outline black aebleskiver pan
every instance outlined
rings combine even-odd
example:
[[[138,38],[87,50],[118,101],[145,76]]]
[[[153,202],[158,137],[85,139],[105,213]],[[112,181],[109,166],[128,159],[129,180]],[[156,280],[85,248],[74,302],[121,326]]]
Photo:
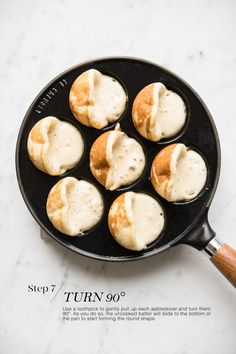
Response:
[[[220,146],[217,131],[212,118],[207,108],[196,92],[183,80],[167,70],[153,63],[141,59],[117,57],[93,60],[81,64],[68,70],[61,74],[48,84],[39,94],[30,107],[24,119],[19,133],[16,150],[16,166],[17,176],[21,192],[26,203],[34,218],[44,230],[48,234],[65,247],[85,256],[101,260],[112,261],[128,261],[142,259],[155,255],[177,244],[187,244],[206,253],[225,276],[236,286],[236,252],[226,244],[222,245],[215,237],[215,233],[209,225],[207,218],[208,210],[217,186],[220,170]],[[123,131],[137,139],[142,145],[146,154],[146,166],[143,175],[133,185],[112,192],[107,190],[96,181],[89,169],[89,154],[90,148],[95,139],[105,130],[114,129],[115,124],[101,130],[86,127],[79,123],[73,116],[70,110],[68,102],[70,87],[77,76],[89,68],[94,68],[117,79],[124,87],[128,96],[127,107],[119,122]],[[136,252],[125,249],[115,242],[110,234],[107,223],[107,214],[112,201],[120,194],[127,190],[140,191],[145,191],[159,200],[165,210],[166,222],[164,230],[160,238],[143,251]],[[105,209],[103,217],[97,226],[82,236],[76,237],[65,236],[54,228],[47,218],[45,205],[48,193],[51,188],[63,176],[72,176],[86,179],[94,183],[101,192],[104,199]],[[208,177],[205,187],[198,197],[191,201],[180,203],[170,203],[158,196],[152,186],[149,177],[151,164],[156,154],[168,144],[181,142],[201,153],[205,159],[208,169]],[[85,146],[85,153],[78,166],[58,177],[52,177],[36,169],[29,159],[27,151],[27,137],[33,125],[40,119],[50,115],[71,122],[80,130],[84,138]],[[132,104],[136,95],[145,85],[159,81],[164,83],[168,88],[178,93],[184,99],[187,109],[187,122],[181,132],[174,138],[155,143],[147,140],[138,134],[132,123],[131,114]]]

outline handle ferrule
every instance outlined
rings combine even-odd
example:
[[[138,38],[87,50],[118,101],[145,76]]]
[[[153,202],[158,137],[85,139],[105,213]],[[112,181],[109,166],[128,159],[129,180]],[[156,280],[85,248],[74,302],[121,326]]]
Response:
[[[209,242],[205,247],[202,252],[210,259],[220,248],[222,246],[222,242],[216,239],[216,237],[215,237],[209,241]]]

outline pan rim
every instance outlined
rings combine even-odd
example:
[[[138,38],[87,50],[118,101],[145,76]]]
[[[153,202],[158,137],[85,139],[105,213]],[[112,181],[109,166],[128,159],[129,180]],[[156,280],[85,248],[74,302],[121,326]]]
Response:
[[[146,259],[162,252],[182,242],[179,241],[184,238],[192,230],[199,220],[203,213],[208,211],[218,185],[221,166],[221,153],[219,137],[215,123],[211,114],[205,103],[199,95],[184,79],[165,67],[154,62],[142,58],[126,56],[106,56],[104,57],[100,57],[93,59],[87,60],[73,66],[54,77],[47,85],[43,87],[28,108],[21,123],[16,143],[15,154],[15,161],[16,175],[20,191],[24,201],[28,209],[35,220],[44,231],[54,240],[64,247],[76,253],[89,258],[102,261],[121,262],[135,261],[137,260]],[[165,245],[154,249],[146,253],[138,252],[138,255],[118,256],[120,257],[99,255],[80,249],[57,238],[53,233],[49,231],[39,219],[32,207],[26,196],[21,179],[19,163],[20,159],[19,153],[22,134],[29,113],[44,91],[48,89],[57,80],[75,69],[85,65],[96,63],[103,61],[109,61],[114,60],[119,61],[123,60],[140,62],[142,63],[151,65],[173,76],[183,83],[195,95],[202,105],[207,114],[213,130],[216,142],[217,158],[217,169],[214,183],[211,187],[210,195],[205,205],[201,209],[201,211],[192,224],[187,227],[185,231]]]

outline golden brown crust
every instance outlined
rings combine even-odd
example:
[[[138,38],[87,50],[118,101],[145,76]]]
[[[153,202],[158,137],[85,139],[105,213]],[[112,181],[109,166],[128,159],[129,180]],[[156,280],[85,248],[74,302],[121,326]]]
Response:
[[[91,89],[89,81],[89,70],[83,73],[74,81],[70,90],[69,99],[69,105],[72,112],[76,119],[83,124],[87,126],[91,127],[91,125],[89,119],[89,114],[88,107],[90,103],[89,98],[90,100],[90,91]]]
[[[56,183],[56,184],[51,190],[49,193],[46,204],[46,208],[48,216],[53,225],[61,232],[65,232],[64,227],[63,221],[64,219],[63,209],[65,206],[65,204],[62,198],[62,191],[63,185],[65,182],[65,178]]]
[[[59,230],[61,232],[66,234],[66,232],[64,228],[64,218],[63,211],[61,210],[59,211],[58,212],[56,216],[52,215],[50,219],[51,219],[51,221],[55,228]]]
[[[30,133],[31,139],[33,143],[42,144],[46,143],[45,142],[45,140],[41,132],[41,128],[42,120],[41,120],[37,122],[33,127]]]
[[[135,128],[139,131],[139,133],[150,140],[153,140],[150,131],[150,127],[151,115],[154,102],[153,96],[154,84],[155,83],[152,83],[142,89],[137,95],[133,103],[132,112],[132,117]],[[142,128],[146,129],[145,130],[145,136],[141,131]]]
[[[100,183],[104,186],[106,185],[107,176],[109,171],[109,165],[107,160],[106,157],[107,144],[109,136],[111,132],[111,131],[107,132],[106,132],[98,137],[93,144],[91,149],[90,152],[90,167],[91,171],[94,176],[98,181]]]
[[[48,172],[44,164],[43,157],[43,146],[46,142],[44,137],[43,134],[43,127],[42,129],[43,123],[45,118],[40,120],[32,127],[32,128],[29,134],[27,142],[27,146],[28,154],[30,159],[37,168],[46,173],[48,173]]]
[[[108,216],[108,223],[109,229],[113,237],[119,242],[119,234],[121,229],[128,229],[132,227],[132,224],[130,219],[128,218],[127,213],[125,206],[125,197],[126,193],[123,193],[117,198],[115,200],[112,204],[109,211]]]
[[[152,164],[150,178],[151,178],[151,182],[157,193],[161,194],[164,198],[169,198],[167,197],[168,193],[168,183],[171,177],[171,161],[173,152],[177,144],[171,144],[159,152],[154,159]]]
[[[61,196],[61,192],[62,186],[64,182],[64,178],[57,183],[56,184],[50,192],[48,196],[47,202],[46,206],[48,211],[51,212],[56,211],[54,210],[60,209],[64,207],[64,203]]]

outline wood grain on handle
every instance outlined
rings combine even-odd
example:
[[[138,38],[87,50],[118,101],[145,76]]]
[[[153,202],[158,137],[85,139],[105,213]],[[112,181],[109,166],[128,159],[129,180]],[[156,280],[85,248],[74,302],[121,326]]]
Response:
[[[212,263],[216,266],[221,273],[232,283],[235,288],[236,286],[236,250],[232,248],[228,245],[224,243],[218,250],[211,258]]]

